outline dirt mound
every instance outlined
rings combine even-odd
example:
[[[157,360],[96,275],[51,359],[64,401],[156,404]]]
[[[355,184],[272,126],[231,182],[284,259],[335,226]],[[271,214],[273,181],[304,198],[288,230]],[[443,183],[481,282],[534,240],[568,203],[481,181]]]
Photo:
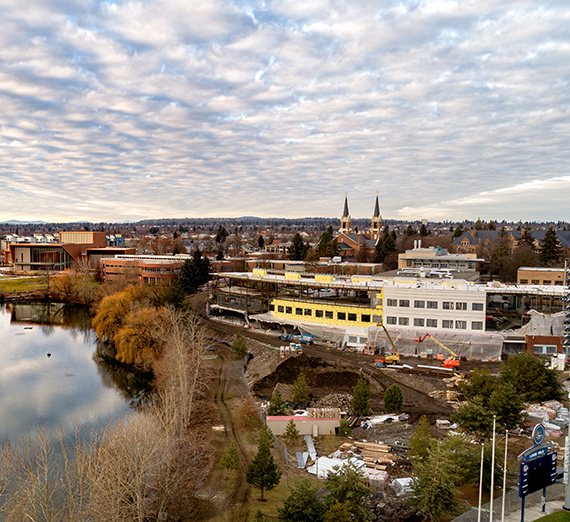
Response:
[[[296,356],[288,357],[278,364],[273,371],[253,384],[252,390],[255,394],[265,398],[269,398],[273,390],[278,383],[293,384],[299,375],[303,373],[311,390],[311,396],[316,399],[334,393],[351,393],[359,377],[358,372],[343,368],[337,369],[316,357],[308,357],[304,353]]]

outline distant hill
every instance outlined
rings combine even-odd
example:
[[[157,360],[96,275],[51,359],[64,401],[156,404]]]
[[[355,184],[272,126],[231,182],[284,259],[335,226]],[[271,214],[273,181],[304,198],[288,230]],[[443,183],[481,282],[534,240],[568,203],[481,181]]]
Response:
[[[6,221],[0,222],[0,224],[19,225],[31,225],[29,224],[36,225],[42,225],[47,223],[43,221],[29,221],[13,220],[10,220]]]

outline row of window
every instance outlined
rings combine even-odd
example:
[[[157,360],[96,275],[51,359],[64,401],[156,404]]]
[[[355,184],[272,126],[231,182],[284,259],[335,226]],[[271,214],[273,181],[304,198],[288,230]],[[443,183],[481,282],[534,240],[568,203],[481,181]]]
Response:
[[[438,319],[413,318],[413,326],[417,327],[438,328]],[[442,324],[441,327],[447,329],[467,329],[467,321],[459,320],[442,320]],[[386,319],[386,324],[391,325],[410,326],[410,318],[406,317],[398,317],[388,316]],[[483,321],[471,321],[471,330],[483,330]]]
[[[434,309],[438,309],[439,305],[438,301],[413,300],[414,308],[424,309],[422,308]],[[442,309],[447,310],[467,310],[467,302],[443,302],[442,304]],[[410,307],[410,300],[404,299],[387,299],[386,303],[388,307]],[[471,309],[474,311],[483,311],[483,303],[472,303]]]
[[[551,280],[543,280],[542,282],[539,280],[534,279],[530,281],[532,285],[552,285],[552,284]],[[556,286],[561,286],[563,285],[563,281],[555,281],[554,284]],[[520,282],[522,284],[528,284],[528,279],[521,279]]]
[[[305,316],[312,317],[314,311],[314,317],[335,320],[335,312],[328,310],[324,310],[295,307],[293,312],[293,307],[289,306],[278,305],[277,310],[279,313],[292,314],[299,316]],[[358,315],[360,315],[360,322],[367,323],[375,322],[376,323],[381,322],[381,316],[376,315],[351,313],[341,312],[336,312],[336,319],[342,321],[348,321],[355,322],[359,321]],[[275,311],[275,305],[270,305],[270,310]]]

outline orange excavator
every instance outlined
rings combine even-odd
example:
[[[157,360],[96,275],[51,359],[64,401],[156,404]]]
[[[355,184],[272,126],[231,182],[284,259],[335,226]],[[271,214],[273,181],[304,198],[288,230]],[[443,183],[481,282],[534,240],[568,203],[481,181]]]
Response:
[[[422,343],[427,337],[431,338],[434,342],[440,346],[445,350],[451,354],[451,357],[444,360],[442,366],[449,369],[454,369],[459,367],[460,363],[458,355],[451,350],[442,343],[435,338],[429,333],[414,341],[418,343]]]

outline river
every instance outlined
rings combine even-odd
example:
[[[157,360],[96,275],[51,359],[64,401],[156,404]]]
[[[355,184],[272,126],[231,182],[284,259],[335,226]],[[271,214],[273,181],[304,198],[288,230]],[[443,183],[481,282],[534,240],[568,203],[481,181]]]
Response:
[[[90,319],[86,310],[68,305],[52,304],[20,304],[0,306],[0,442],[17,440],[33,429],[41,422],[54,433],[59,427],[68,432],[75,423],[85,428],[132,413],[132,407],[144,401],[150,389],[151,374],[134,374],[105,355],[105,347],[99,343],[90,327]]]

